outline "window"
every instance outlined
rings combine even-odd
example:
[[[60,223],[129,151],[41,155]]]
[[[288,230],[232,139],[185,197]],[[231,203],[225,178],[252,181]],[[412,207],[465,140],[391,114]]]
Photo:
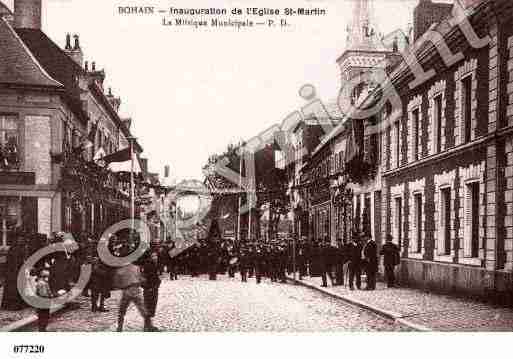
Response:
[[[21,223],[21,204],[19,198],[15,197],[0,197],[0,222],[1,242],[1,246],[12,245],[13,236],[16,229]]]
[[[479,183],[477,182],[466,184],[465,206],[464,241],[463,240],[464,257],[478,258],[479,254]]]
[[[420,143],[421,139],[420,118],[420,109],[416,108],[412,113],[413,129],[412,143],[413,147],[413,156],[414,161],[417,161],[420,157]]]
[[[471,141],[472,119],[472,76],[466,76],[462,81],[462,113],[463,121],[462,125],[464,126],[464,137],[463,141],[466,143]]]
[[[395,235],[397,242],[400,247],[402,246],[403,233],[402,232],[402,199],[403,198],[399,197],[395,199]]]
[[[422,237],[423,225],[422,221],[423,217],[422,202],[422,194],[414,194],[414,232],[415,250],[418,254],[422,252]]]
[[[451,231],[451,188],[445,188],[441,190],[441,234],[441,242],[443,246],[439,252],[445,255],[451,255],[451,237],[450,239]]]
[[[0,115],[0,169],[17,169],[19,166],[19,157],[18,150],[19,142],[18,119],[16,115]]]
[[[401,150],[400,141],[400,121],[397,121],[395,125],[395,149],[395,153],[396,157],[395,159],[396,163],[396,167],[399,167],[400,165]]]
[[[71,206],[67,205],[66,207],[65,205],[65,230],[69,232],[72,231],[72,210]]]
[[[434,100],[434,109],[436,132],[435,131],[436,148],[435,146],[436,152],[441,152],[442,148],[442,96],[441,94],[437,96],[436,96]]]

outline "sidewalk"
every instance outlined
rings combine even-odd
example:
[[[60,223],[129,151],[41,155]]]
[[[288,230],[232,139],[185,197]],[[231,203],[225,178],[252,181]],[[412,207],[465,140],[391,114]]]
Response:
[[[513,331],[513,309],[499,307],[463,298],[459,298],[431,293],[415,289],[405,288],[397,288],[387,289],[384,283],[378,283],[375,291],[354,290],[350,291],[348,287],[340,286],[322,288],[320,277],[304,277],[302,281],[295,280],[300,284],[323,292],[329,295],[370,310],[390,318],[419,331]]]

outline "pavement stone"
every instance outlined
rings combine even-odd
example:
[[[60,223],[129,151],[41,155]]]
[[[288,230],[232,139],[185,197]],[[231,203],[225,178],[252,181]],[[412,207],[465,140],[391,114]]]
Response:
[[[183,276],[177,281],[164,280],[160,289],[158,309],[154,324],[164,331],[173,332],[318,332],[345,331],[410,331],[408,327],[368,311],[301,286],[275,283],[265,280],[257,285],[253,277],[246,283],[241,283],[239,279],[220,275],[217,281],[209,281],[205,275],[195,278]],[[109,313],[91,313],[87,301],[83,300],[79,309],[62,313],[51,319],[48,331],[82,332],[115,331],[119,296],[119,290],[107,302]],[[125,331],[142,331],[143,322],[135,307],[131,306],[125,319]],[[27,327],[24,331],[32,331],[34,327]]]
[[[352,302],[360,302],[364,306],[374,309],[378,312],[389,313],[401,322],[411,324],[412,327],[417,326],[435,331],[513,331],[513,310],[509,308],[499,307],[465,298],[442,295],[411,288],[387,288],[384,283],[378,283],[375,291],[356,290],[352,291],[346,286],[330,286],[326,288],[321,288],[321,278],[304,277],[301,282],[312,287],[322,290],[326,290],[343,299]]]

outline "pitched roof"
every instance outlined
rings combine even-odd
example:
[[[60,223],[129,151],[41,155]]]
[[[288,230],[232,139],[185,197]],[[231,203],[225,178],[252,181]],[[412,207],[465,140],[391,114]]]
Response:
[[[36,58],[15,31],[4,19],[0,18],[0,49],[3,49],[0,52],[0,83],[7,84],[27,85],[49,87],[62,87],[62,84],[52,77],[41,65]]]
[[[12,16],[13,14],[11,10],[1,1],[0,2],[0,18],[3,15],[7,15]]]
[[[76,77],[86,72],[56,44],[39,29],[15,29],[16,32],[33,54],[36,59],[47,72],[51,76],[65,86],[68,91],[74,94],[78,94],[78,86]]]

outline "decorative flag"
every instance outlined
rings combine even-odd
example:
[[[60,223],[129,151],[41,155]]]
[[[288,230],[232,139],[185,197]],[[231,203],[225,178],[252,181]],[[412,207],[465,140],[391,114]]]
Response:
[[[124,149],[116,152],[106,156],[102,159],[111,171],[116,172],[131,172],[131,152],[129,147]],[[134,173],[142,173],[141,166],[138,156],[134,154]]]
[[[364,130],[363,125],[363,121],[359,120],[351,119],[351,133],[347,142],[347,145],[345,162],[348,163],[361,154],[361,150],[363,142]]]

